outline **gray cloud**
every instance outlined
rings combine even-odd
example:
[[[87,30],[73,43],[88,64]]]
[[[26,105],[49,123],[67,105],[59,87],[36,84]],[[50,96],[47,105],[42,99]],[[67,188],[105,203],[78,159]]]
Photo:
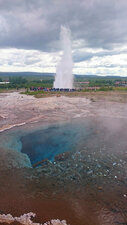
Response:
[[[119,44],[127,43],[127,22],[126,18],[127,6],[127,1],[125,0],[80,0],[71,0],[65,1],[53,0],[10,0],[0,0],[0,48],[6,48],[11,47],[27,49],[37,49],[49,52],[53,51],[57,51],[59,47],[56,43],[59,38],[59,34],[61,23],[69,26],[72,32],[72,36],[73,40],[83,40],[86,47],[99,48],[112,49]],[[86,54],[85,58],[90,57],[90,54]]]
[[[78,62],[85,61],[92,59],[94,57],[98,57],[111,56],[123,54],[127,55],[125,54],[127,54],[127,50],[118,50],[120,51],[116,50],[106,50],[98,52],[93,53],[91,52],[86,52],[85,50],[85,52],[78,50],[76,50],[73,54],[73,58],[74,62]]]

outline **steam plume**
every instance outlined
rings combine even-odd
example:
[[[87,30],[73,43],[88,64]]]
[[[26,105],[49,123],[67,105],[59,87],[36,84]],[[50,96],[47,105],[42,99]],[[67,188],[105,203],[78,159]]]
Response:
[[[73,64],[72,56],[71,41],[71,33],[70,29],[64,26],[61,26],[61,28],[60,39],[62,44],[63,50],[63,54],[61,60],[58,65],[56,69],[56,75],[54,84],[54,88],[67,88],[72,89],[73,87],[73,76],[72,72]]]

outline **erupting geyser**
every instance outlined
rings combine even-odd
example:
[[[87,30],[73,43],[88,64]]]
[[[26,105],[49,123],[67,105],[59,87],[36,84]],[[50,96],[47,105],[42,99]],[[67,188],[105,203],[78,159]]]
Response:
[[[71,44],[71,33],[70,29],[65,27],[66,26],[61,26],[60,39],[62,44],[63,50],[63,54],[61,59],[56,69],[56,74],[54,84],[54,88],[63,88],[72,89],[73,87],[73,75],[72,71],[73,67],[72,53]]]

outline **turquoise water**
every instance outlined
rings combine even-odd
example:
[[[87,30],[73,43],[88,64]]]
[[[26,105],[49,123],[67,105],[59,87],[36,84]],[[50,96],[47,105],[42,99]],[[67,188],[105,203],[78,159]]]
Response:
[[[27,154],[32,164],[36,163],[44,159],[48,159],[52,161],[54,160],[55,156],[60,154],[64,152],[68,152],[77,150],[82,148],[82,146],[85,146],[86,141],[90,138],[93,132],[94,128],[93,129],[93,124],[88,120],[86,120],[82,121],[78,119],[70,122],[65,123],[58,123],[50,125],[32,124],[14,128],[6,131],[0,134],[0,147],[10,150],[14,150],[23,153]]]
[[[22,144],[22,147],[21,152],[26,153],[29,157],[31,161],[32,165],[33,164],[40,161],[44,159],[48,159],[52,161],[53,161],[55,156],[64,152],[72,151],[80,147],[80,145],[84,144],[86,140],[91,133],[93,129],[89,127],[89,123],[87,122],[82,122],[84,123],[78,122],[72,122],[74,123],[58,124],[54,125],[41,129],[37,130],[33,132],[23,136],[20,140]]]

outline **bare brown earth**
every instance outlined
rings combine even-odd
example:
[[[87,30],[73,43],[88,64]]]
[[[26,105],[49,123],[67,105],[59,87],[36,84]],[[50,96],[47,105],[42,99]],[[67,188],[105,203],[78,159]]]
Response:
[[[16,125],[21,125],[39,122],[43,123],[50,122],[65,121],[77,118],[83,119],[88,117],[98,124],[98,128],[96,132],[96,138],[98,138],[98,143],[94,138],[90,141],[88,154],[84,155],[84,165],[83,170],[85,178],[80,181],[80,174],[76,176],[77,172],[76,165],[77,161],[72,161],[72,159],[67,159],[67,161],[58,163],[54,168],[52,164],[49,168],[53,172],[49,175],[45,177],[46,166],[40,169],[35,169],[27,168],[15,169],[1,168],[0,175],[0,214],[4,214],[11,213],[14,217],[31,211],[37,214],[36,221],[42,223],[49,220],[57,218],[67,220],[68,224],[73,225],[108,225],[127,224],[127,163],[126,147],[127,121],[127,92],[105,92],[79,93],[75,96],[56,96],[45,98],[35,98],[32,96],[22,95],[17,92],[12,93],[0,93],[0,131],[8,129]],[[113,137],[116,144],[115,148],[118,153],[112,160],[106,151],[105,156],[109,157],[108,162],[108,169],[106,165],[101,174],[101,168],[93,172],[92,164],[90,169],[85,168],[85,160],[89,159],[89,155],[95,159],[95,165],[98,163],[101,167],[101,152],[103,151],[100,140],[108,140],[112,143]],[[66,165],[66,171],[69,163],[73,169],[74,179],[69,178],[66,174],[63,176],[61,172],[57,173],[58,168],[60,165],[59,172],[61,167]],[[91,149],[96,145],[99,150],[96,155],[99,160],[97,161]],[[105,129],[105,132],[102,132],[101,128]],[[114,157],[114,151],[111,156]],[[115,133],[116,129],[119,132]],[[119,142],[122,145],[119,147]],[[82,166],[82,161],[79,165]],[[111,164],[115,162],[114,166]],[[55,176],[52,174],[58,174]]]
[[[111,183],[103,184],[99,185],[100,181],[96,182],[91,185],[90,184],[82,185],[72,183],[68,184],[65,183],[63,186],[59,186],[56,179],[46,179],[43,175],[39,181],[36,177],[30,179],[31,175],[31,171],[25,170],[26,171],[19,170],[15,171],[3,171],[0,180],[1,184],[0,189],[0,214],[6,214],[10,213],[14,216],[19,216],[25,213],[32,212],[36,213],[37,216],[35,221],[38,222],[43,223],[52,219],[60,218],[61,220],[66,219],[68,224],[77,225],[105,225],[126,224],[127,218],[127,199],[123,196],[126,192],[126,185],[122,182],[111,181]],[[30,178],[26,178],[27,175]]]

